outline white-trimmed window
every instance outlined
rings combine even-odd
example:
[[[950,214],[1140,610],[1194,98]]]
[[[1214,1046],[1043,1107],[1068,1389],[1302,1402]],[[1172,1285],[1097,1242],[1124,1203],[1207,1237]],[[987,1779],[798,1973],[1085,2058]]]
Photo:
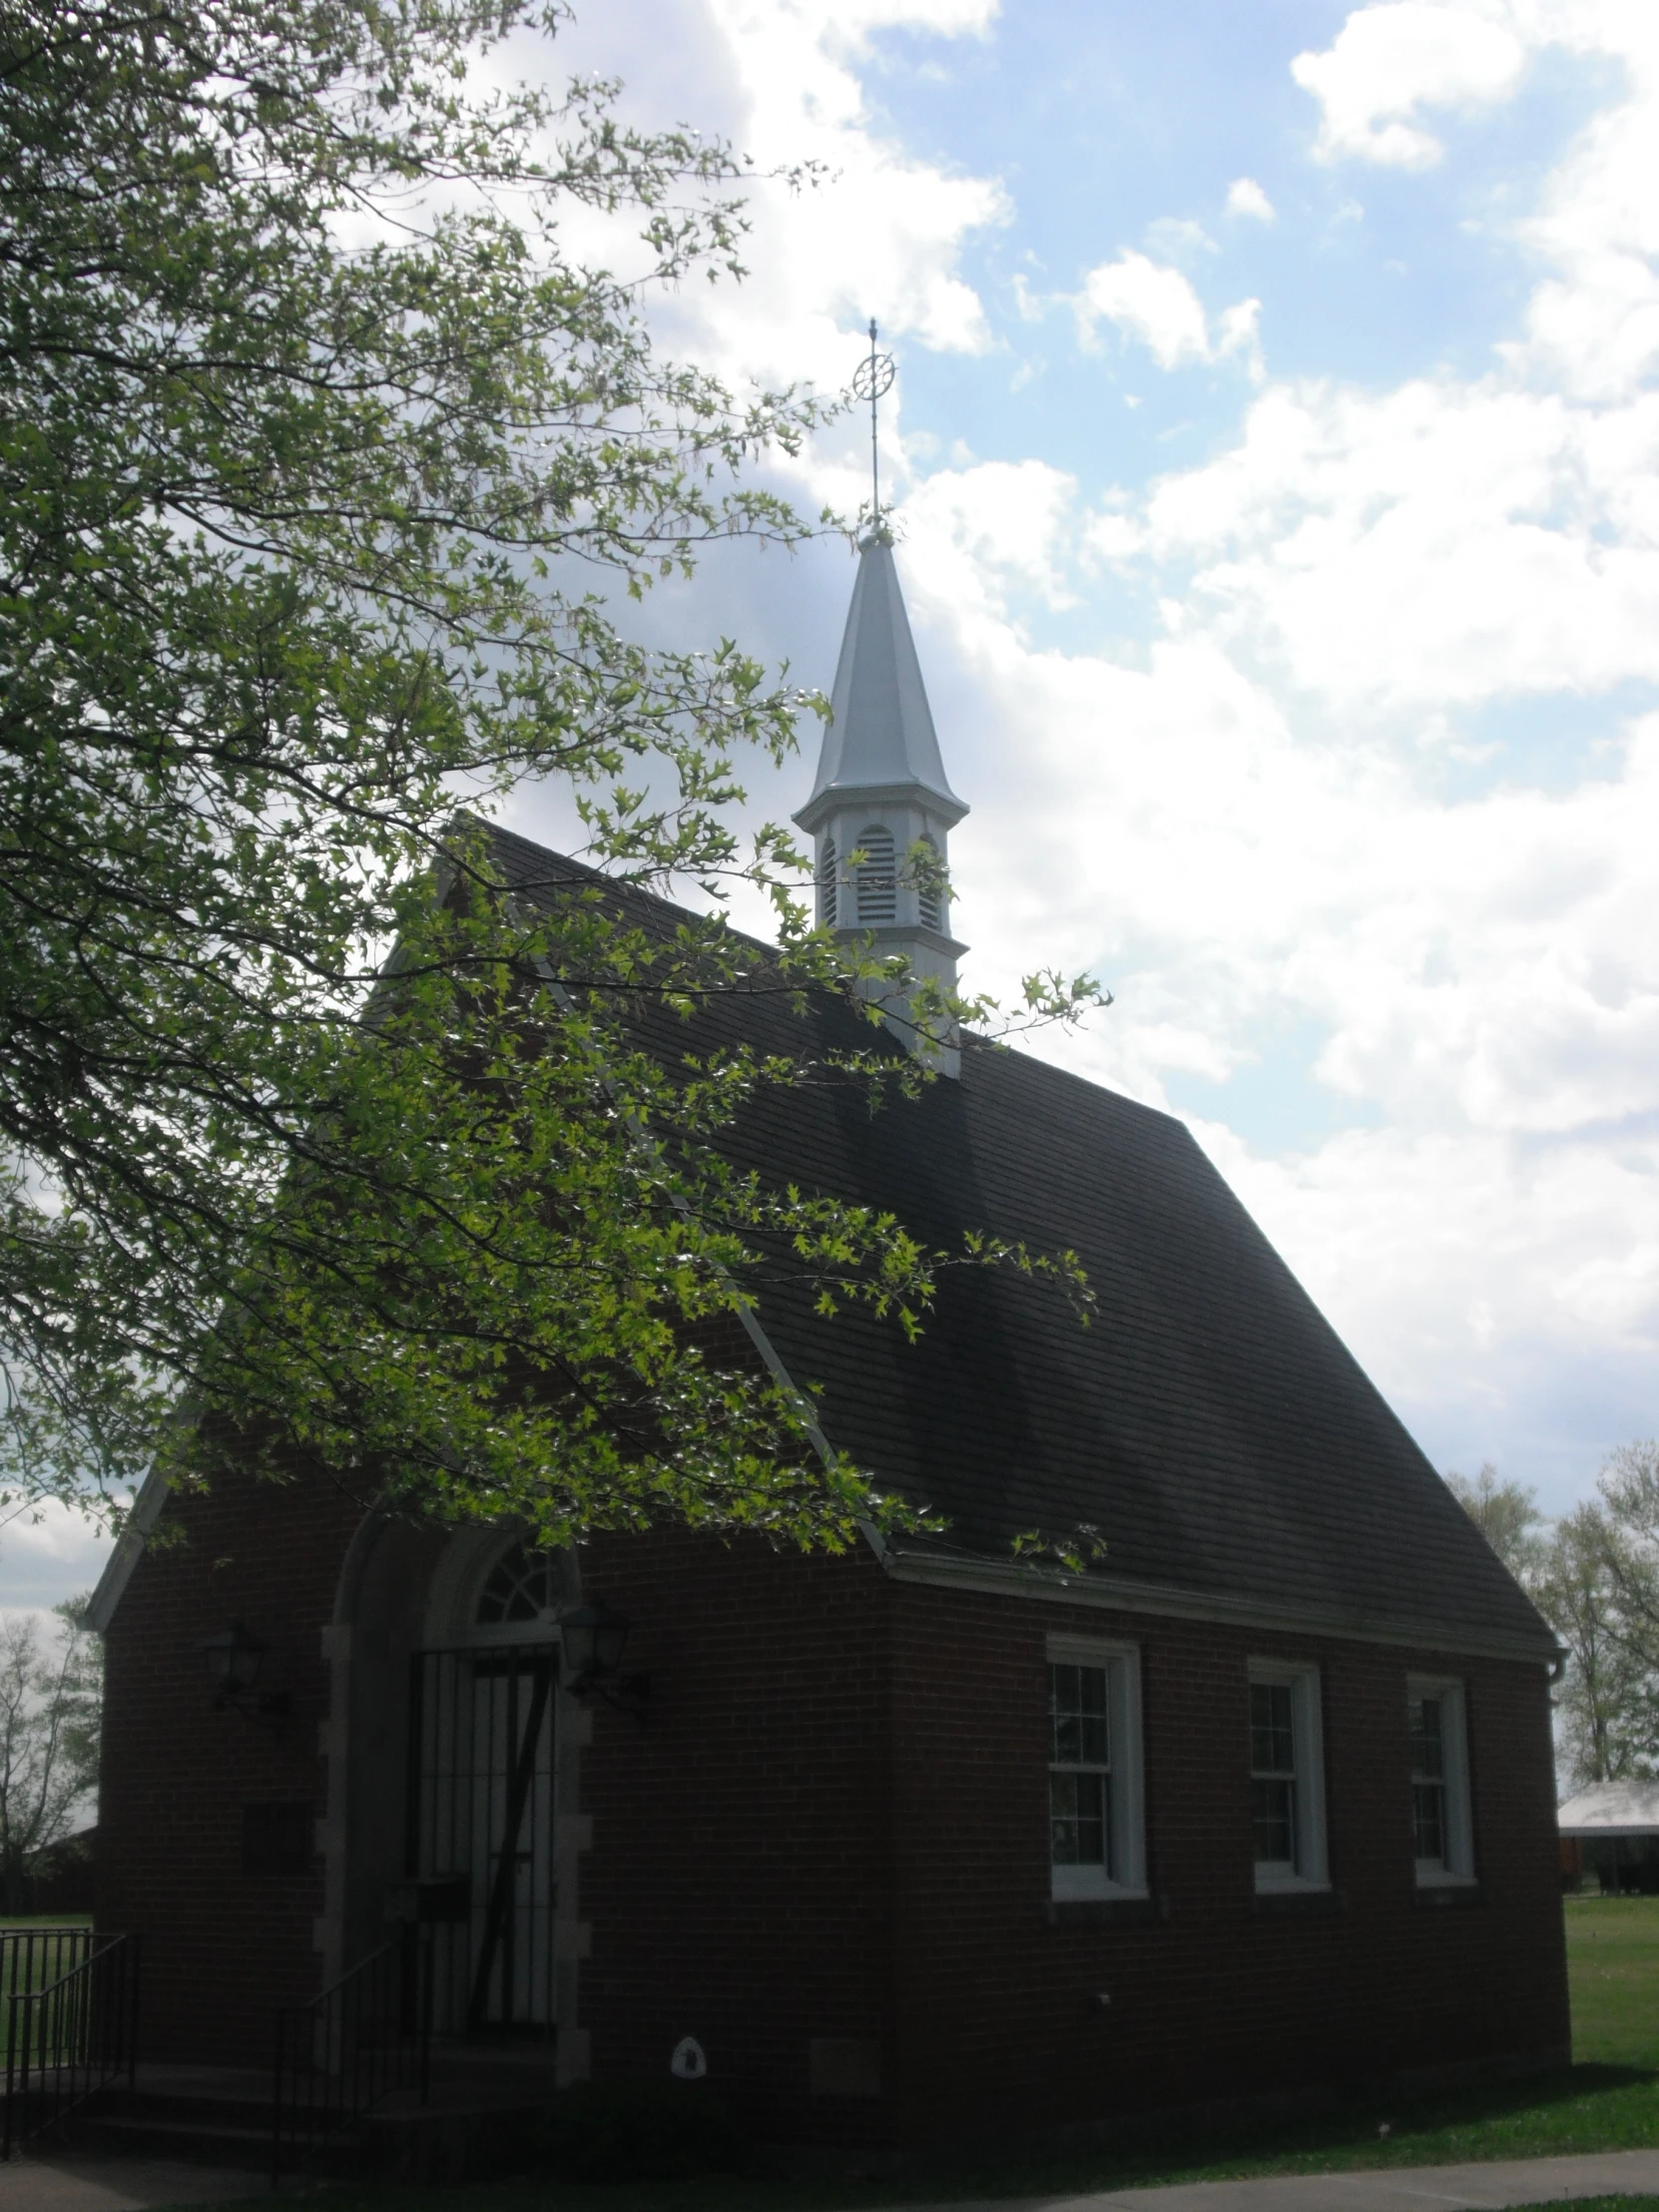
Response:
[[[1138,1647],[1051,1635],[1047,1644],[1049,1713],[1049,1798],[1051,1894],[1056,1902],[1146,1896]]]
[[[1259,1892],[1325,1889],[1328,1885],[1323,1775],[1320,1681],[1319,1668],[1263,1658],[1249,1662],[1251,1803],[1256,1887]]]
[[[1413,1676],[1407,1677],[1407,1716],[1410,1751],[1411,1810],[1416,1883],[1422,1887],[1468,1884],[1474,1880],[1472,1829],[1468,1775],[1464,1686],[1459,1680]]]

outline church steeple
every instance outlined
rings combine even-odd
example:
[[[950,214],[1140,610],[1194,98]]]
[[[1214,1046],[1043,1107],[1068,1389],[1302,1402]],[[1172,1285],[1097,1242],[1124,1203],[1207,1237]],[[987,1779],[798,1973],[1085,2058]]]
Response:
[[[955,823],[968,811],[949,789],[898,580],[890,538],[882,530],[863,541],[831,696],[832,720],[824,737],[814,795],[798,819],[807,828],[806,816],[829,790],[915,788]]]
[[[814,790],[795,821],[814,837],[820,923],[849,937],[870,935],[878,954],[903,952],[915,972],[954,986],[957,959],[967,948],[950,935],[947,895],[930,876],[929,846],[943,869],[948,859],[948,831],[969,812],[947,781],[901,593],[889,535],[877,523],[862,544]],[[943,1072],[957,1073],[958,1054],[953,1040],[921,1036],[896,999],[888,1025]]]

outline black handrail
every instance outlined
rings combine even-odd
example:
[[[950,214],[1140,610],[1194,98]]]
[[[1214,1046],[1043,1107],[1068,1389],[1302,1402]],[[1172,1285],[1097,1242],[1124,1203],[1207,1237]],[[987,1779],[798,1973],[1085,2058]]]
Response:
[[[35,1926],[0,1930],[0,2006],[19,1990],[34,1991],[78,1965],[92,1950],[95,1934],[89,1922],[56,1926]]]
[[[10,1939],[0,1956],[0,1987],[6,1991],[5,2109],[0,2120],[0,2160],[9,2160],[20,2145],[45,2131],[124,2073],[132,2086],[136,2065],[140,1946],[138,1936],[79,1930],[7,1932]],[[45,1972],[48,1960],[60,1969],[38,1989],[30,1986],[37,1966]],[[64,1938],[54,1947],[47,1938]]]
[[[271,2169],[274,2189],[290,2163],[307,2156],[389,2094],[414,2085],[421,2105],[428,2101],[431,1997],[428,1945],[418,1941],[412,1927],[368,1956],[305,2004],[280,2008],[276,2017]]]

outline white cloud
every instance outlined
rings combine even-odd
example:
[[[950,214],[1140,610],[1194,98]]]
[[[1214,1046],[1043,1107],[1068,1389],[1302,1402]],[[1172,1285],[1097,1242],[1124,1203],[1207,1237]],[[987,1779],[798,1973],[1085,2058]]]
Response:
[[[1107,511],[1091,517],[1084,526],[1083,541],[1085,548],[1110,565],[1130,561],[1145,550],[1146,532],[1143,524],[1120,512]]]
[[[1148,224],[1144,235],[1146,243],[1153,253],[1177,261],[1190,260],[1199,255],[1215,255],[1219,250],[1216,243],[1200,223],[1186,218],[1162,217]]]
[[[1331,49],[1299,55],[1291,65],[1295,80],[1321,103],[1322,115],[1316,154],[1326,162],[1348,157],[1416,170],[1431,167],[1442,155],[1441,143],[1414,119],[1424,107],[1472,108],[1507,100],[1519,86],[1529,58],[1527,43],[1514,29],[1510,9],[1499,0],[1447,6],[1432,0],[1382,0],[1352,12]]]
[[[1219,319],[1214,345],[1203,305],[1189,278],[1179,270],[1156,263],[1132,250],[1124,250],[1115,261],[1092,269],[1072,301],[1083,343],[1092,343],[1096,324],[1104,319],[1148,346],[1159,366],[1167,370],[1192,362],[1205,362],[1250,347],[1255,344],[1259,302],[1249,299],[1227,309]]]
[[[1377,390],[1311,381],[1268,388],[1230,450],[1155,487],[1139,517],[1150,558],[1191,568],[1181,619],[1206,625],[1299,688],[1343,710],[1418,716],[1418,735],[1430,739],[1449,713],[1517,695],[1600,694],[1621,683],[1659,680],[1659,638],[1648,614],[1659,591],[1659,398],[1648,386],[1659,359],[1659,206],[1651,148],[1659,141],[1659,11],[1608,0],[1493,0],[1489,7],[1389,3],[1353,13],[1330,52],[1295,65],[1326,97],[1328,129],[1358,145],[1379,119],[1485,85],[1494,99],[1518,80],[1516,54],[1551,41],[1618,61],[1622,83],[1570,145],[1515,235],[1544,264],[1516,331],[1484,375],[1423,377]],[[1500,32],[1515,50],[1501,64],[1469,27]]]
[[[1155,264],[1141,254],[1126,249],[1114,263],[1101,265],[1088,273],[1076,303],[1080,327],[1087,337],[1098,319],[1108,320],[1146,343],[1161,367],[1172,368],[1188,360],[1207,361],[1210,351],[1205,311],[1189,279],[1179,270]]]
[[[1241,442],[1213,464],[1164,480],[1145,505],[1149,544],[1163,560],[1196,562],[1194,590],[1224,631],[1339,705],[1420,710],[1478,704],[1507,694],[1602,689],[1633,677],[1659,679],[1659,635],[1648,614],[1659,595],[1659,545],[1649,533],[1659,452],[1659,399],[1649,394],[1615,419],[1591,417],[1552,396],[1487,378],[1469,385],[1418,380],[1380,395],[1321,385],[1272,387],[1250,412]]]
[[[991,462],[938,472],[921,483],[903,505],[903,527],[907,567],[925,568],[934,592],[946,591],[963,615],[1001,618],[1005,612],[1007,587],[1014,582],[1038,593],[1053,608],[1076,604],[1063,573],[1064,540],[1076,486],[1070,476],[1041,461]]]
[[[666,349],[708,364],[737,389],[811,381],[830,393],[845,387],[867,317],[877,316],[885,339],[971,355],[991,343],[982,303],[958,265],[973,232],[1005,222],[1010,207],[998,182],[914,157],[872,121],[857,68],[872,32],[899,27],[959,39],[982,36],[996,18],[996,0],[704,0],[696,7],[664,7],[659,0],[609,0],[605,8],[586,11],[562,43],[562,64],[625,78],[627,113],[657,127],[693,108],[702,127],[719,131],[754,160],[743,284],[694,285],[652,307]],[[624,226],[572,212],[566,227],[566,249],[612,262]],[[862,494],[864,478],[851,429],[844,436],[845,465],[816,487],[851,509]],[[887,451],[900,460],[902,387],[885,408]],[[796,191],[774,174],[818,164],[818,182]]]
[[[1515,362],[1526,371],[1563,383],[1578,396],[1605,398],[1633,394],[1659,363],[1659,193],[1655,188],[1655,144],[1659,137],[1659,8],[1621,10],[1610,2],[1606,9],[1585,5],[1560,26],[1571,45],[1609,55],[1621,64],[1627,96],[1596,113],[1548,182],[1536,215],[1519,227],[1522,241],[1553,266],[1554,274],[1537,287],[1530,302],[1525,345]]]
[[[787,12],[827,45],[862,45],[871,31],[890,27],[950,37],[984,36],[999,13],[999,0],[847,0],[836,7],[797,7]],[[752,25],[762,19],[762,11],[748,7],[730,11],[728,20]]]
[[[34,1511],[17,1513],[0,1531],[0,1608],[14,1616],[21,1613],[41,1615],[43,1627],[49,1634],[56,1625],[44,1618],[46,1610],[67,1598],[91,1591],[107,1563],[111,1544],[81,1516],[54,1502],[46,1502]]]
[[[1251,296],[1224,309],[1217,322],[1215,352],[1218,359],[1242,353],[1246,356],[1256,380],[1260,381],[1265,373],[1260,341],[1261,301]]]
[[[1264,188],[1255,179],[1243,177],[1234,181],[1228,192],[1226,206],[1228,214],[1270,224],[1276,221],[1276,212]]]

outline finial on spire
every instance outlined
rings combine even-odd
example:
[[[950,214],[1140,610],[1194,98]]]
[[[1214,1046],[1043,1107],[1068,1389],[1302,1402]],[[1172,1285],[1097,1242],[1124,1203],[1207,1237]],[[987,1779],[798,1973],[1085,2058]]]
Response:
[[[871,466],[872,474],[871,536],[878,536],[880,531],[877,410],[879,398],[891,387],[895,372],[892,355],[877,351],[877,323],[871,316],[868,326],[870,349],[867,357],[859,363],[852,380],[853,393],[860,399],[867,398],[870,406]]]

